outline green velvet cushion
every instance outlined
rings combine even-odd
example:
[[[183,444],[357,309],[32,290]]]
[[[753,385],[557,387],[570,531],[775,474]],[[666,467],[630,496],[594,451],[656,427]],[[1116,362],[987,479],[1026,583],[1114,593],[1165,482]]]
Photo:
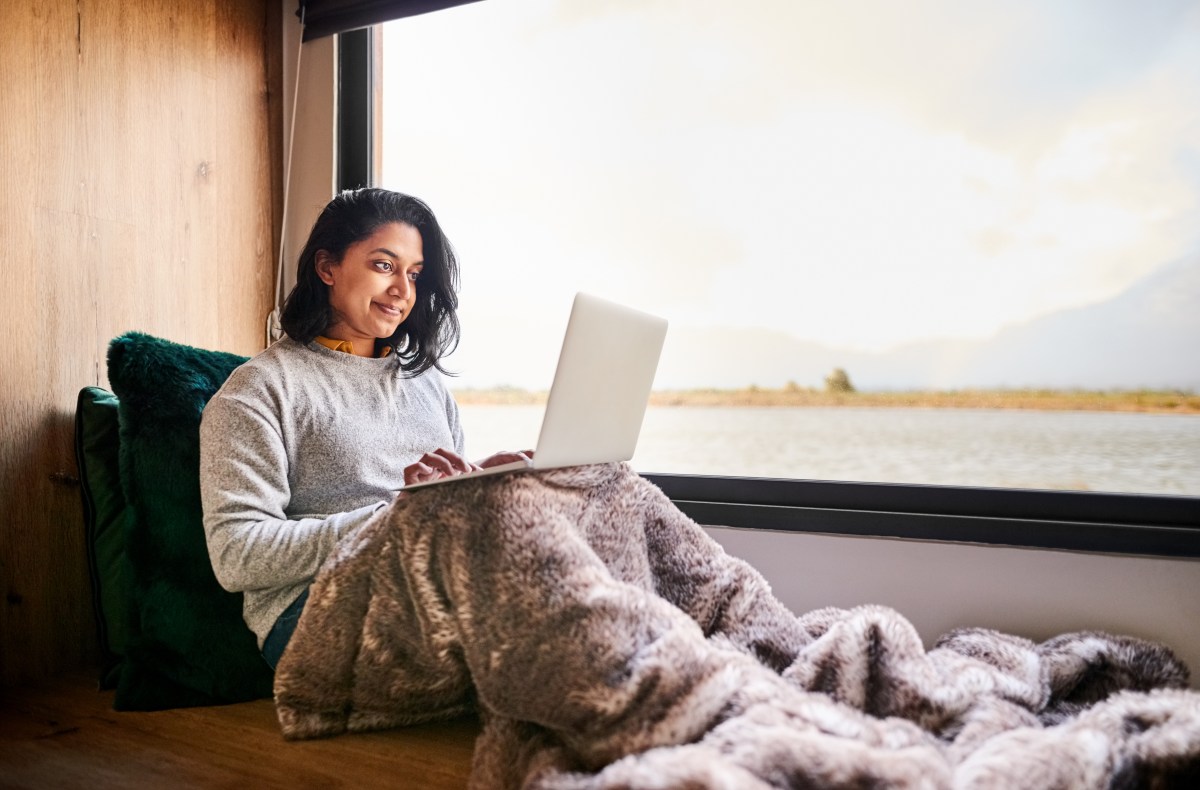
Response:
[[[111,393],[98,387],[84,387],[78,395],[75,424],[76,457],[80,475],[85,521],[85,536],[88,564],[92,582],[97,631],[102,652],[100,684],[104,688],[113,688],[118,680],[120,664],[126,654],[132,627],[132,572],[125,552],[124,521],[127,509],[118,467],[118,399]]]
[[[207,401],[245,357],[181,345],[139,333],[128,333],[111,341],[108,356],[109,379],[119,400],[120,440],[120,472],[129,514],[125,522],[125,552],[131,567],[135,617],[117,687],[115,708],[126,710],[145,710],[235,702],[270,696],[272,676],[241,616],[242,596],[223,591],[213,575],[204,538],[199,487],[199,422]]]

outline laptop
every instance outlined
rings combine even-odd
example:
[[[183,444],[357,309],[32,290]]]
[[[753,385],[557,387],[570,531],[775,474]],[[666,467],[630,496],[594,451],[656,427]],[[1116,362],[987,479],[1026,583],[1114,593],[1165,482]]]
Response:
[[[404,491],[498,474],[629,460],[633,457],[666,334],[667,320],[586,293],[578,293],[574,300],[547,403],[533,458],[402,487]]]

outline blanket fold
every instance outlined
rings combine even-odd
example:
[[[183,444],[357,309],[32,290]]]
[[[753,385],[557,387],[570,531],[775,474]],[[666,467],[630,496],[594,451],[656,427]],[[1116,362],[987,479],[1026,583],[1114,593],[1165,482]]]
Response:
[[[484,726],[475,748],[471,785],[482,788],[825,787],[1107,787],[1131,780],[1163,786],[1200,777],[1200,695],[1186,690],[1187,670],[1163,645],[1089,631],[1040,643],[983,629],[955,630],[926,651],[915,629],[900,614],[881,606],[819,610],[797,617],[774,597],[762,575],[724,550],[654,487],[622,463],[473,480],[404,494],[340,547],[318,576],[294,635],[276,670],[275,697],[282,732],[289,740],[389,727],[479,712]]]

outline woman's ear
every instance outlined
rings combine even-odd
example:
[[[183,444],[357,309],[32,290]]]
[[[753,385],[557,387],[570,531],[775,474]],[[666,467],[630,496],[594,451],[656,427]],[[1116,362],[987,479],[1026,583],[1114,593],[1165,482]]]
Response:
[[[318,250],[316,254],[315,263],[315,270],[319,278],[327,285],[332,286],[334,281],[332,269],[336,264],[331,255],[325,250]]]

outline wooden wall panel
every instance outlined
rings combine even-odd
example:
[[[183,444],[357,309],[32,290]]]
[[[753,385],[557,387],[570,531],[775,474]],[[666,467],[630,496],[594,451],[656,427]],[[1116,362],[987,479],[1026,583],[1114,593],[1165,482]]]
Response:
[[[4,686],[87,664],[96,657],[91,595],[86,573],[81,506],[73,453],[73,413],[77,391],[88,384],[108,386],[104,360],[110,339],[134,329],[192,345],[252,354],[263,346],[263,326],[273,295],[271,288],[280,201],[280,5],[277,0],[125,0],[6,0],[0,7],[0,168],[0,330],[5,341],[0,392],[0,680]]]

